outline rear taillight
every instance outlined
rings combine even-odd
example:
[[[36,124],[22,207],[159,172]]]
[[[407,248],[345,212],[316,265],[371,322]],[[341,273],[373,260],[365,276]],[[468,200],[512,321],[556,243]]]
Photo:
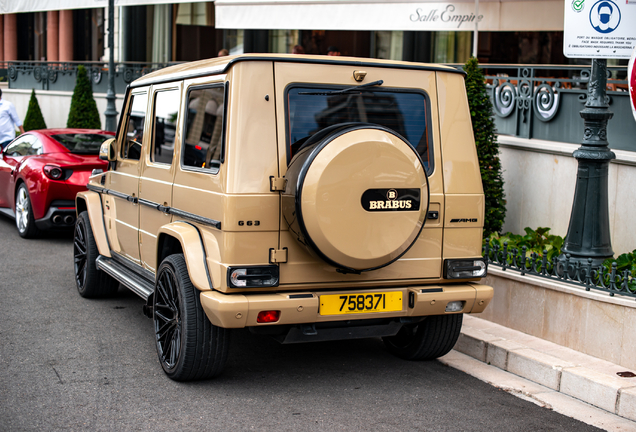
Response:
[[[55,180],[59,180],[63,178],[64,176],[64,171],[59,166],[51,165],[44,165],[43,170],[44,174],[49,178]]]
[[[444,261],[444,278],[449,279],[476,278],[482,278],[487,276],[487,261],[483,258],[476,258],[474,259],[448,259]]]
[[[267,266],[262,266],[228,267],[228,286],[232,288],[252,288],[271,287],[278,286],[279,280],[279,268],[275,265],[271,265]]]

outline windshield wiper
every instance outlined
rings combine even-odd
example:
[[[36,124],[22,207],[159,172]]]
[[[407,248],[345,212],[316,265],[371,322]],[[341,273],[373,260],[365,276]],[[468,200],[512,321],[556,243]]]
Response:
[[[361,85],[338,90],[329,91],[315,92],[299,92],[298,95],[334,95],[343,94],[365,88],[382,85],[384,80],[379,80]]]

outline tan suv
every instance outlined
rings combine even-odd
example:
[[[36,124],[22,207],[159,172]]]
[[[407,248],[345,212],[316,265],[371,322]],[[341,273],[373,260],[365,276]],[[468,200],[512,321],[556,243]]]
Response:
[[[444,66],[342,57],[274,55],[241,55],[178,65],[147,75],[132,83],[126,94],[116,138],[103,144],[100,156],[110,162],[108,171],[91,177],[87,192],[78,193],[74,251],[77,288],[84,298],[114,295],[120,283],[146,300],[145,313],[153,319],[159,360],[168,377],[181,381],[209,378],[221,372],[228,356],[229,329],[247,327],[254,333],[268,335],[284,343],[382,337],[388,350],[405,359],[435,359],[451,350],[459,335],[463,313],[481,313],[492,298],[493,288],[477,283],[486,273],[486,263],[481,256],[484,198],[462,72]]]

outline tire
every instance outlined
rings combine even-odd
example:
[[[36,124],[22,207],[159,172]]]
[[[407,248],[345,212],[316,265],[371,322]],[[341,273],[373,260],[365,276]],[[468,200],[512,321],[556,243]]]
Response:
[[[21,183],[17,190],[15,204],[15,216],[16,226],[21,237],[26,238],[36,238],[41,234],[40,230],[36,226],[30,199],[27,187],[24,183]]]
[[[463,314],[431,316],[416,324],[405,326],[399,331],[397,335],[383,338],[385,345],[390,352],[398,357],[408,360],[432,360],[445,355],[453,348],[458,339],[462,325],[463,318]]]
[[[174,254],[165,258],[158,269],[153,300],[153,317],[156,347],[161,366],[170,379],[177,381],[188,381],[209,379],[221,373],[226,364],[229,346],[229,330],[215,326],[208,319],[201,306],[198,292],[191,283],[183,254]]]
[[[74,272],[76,284],[80,296],[87,298],[97,298],[110,297],[116,294],[119,286],[118,282],[110,276],[96,267],[95,261],[99,254],[94,238],[87,211],[83,211],[78,217],[75,224],[74,235]]]

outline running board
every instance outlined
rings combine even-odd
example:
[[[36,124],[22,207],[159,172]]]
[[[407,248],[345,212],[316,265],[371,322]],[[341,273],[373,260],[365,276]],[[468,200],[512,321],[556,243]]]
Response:
[[[97,268],[103,271],[118,281],[126,287],[145,300],[147,300],[154,291],[154,285],[148,280],[136,274],[111,258],[108,258],[100,255],[96,260],[96,264]]]

